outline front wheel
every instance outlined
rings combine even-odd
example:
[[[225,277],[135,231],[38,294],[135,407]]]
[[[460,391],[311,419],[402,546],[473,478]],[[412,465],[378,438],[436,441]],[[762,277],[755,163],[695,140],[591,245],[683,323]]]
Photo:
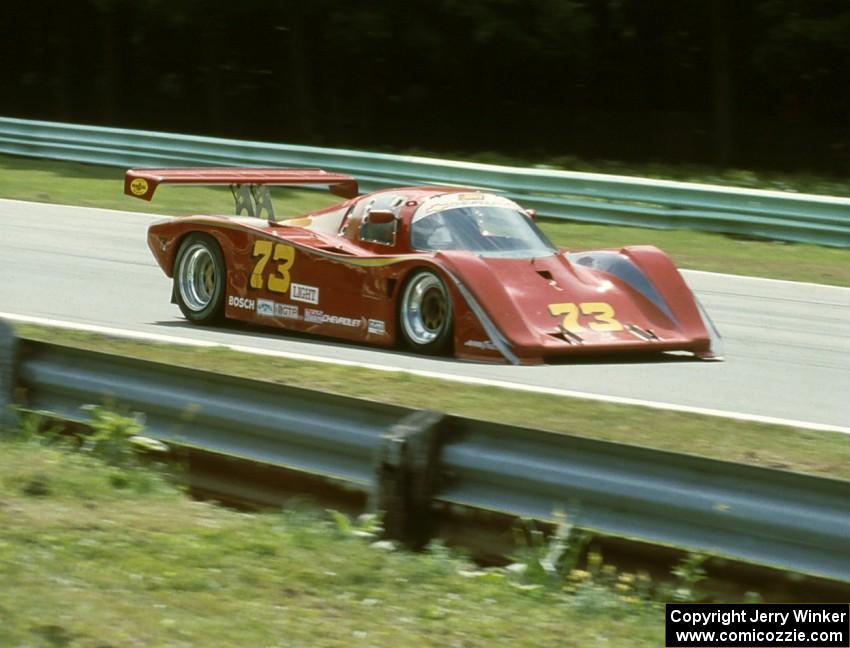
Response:
[[[174,293],[178,305],[185,317],[193,323],[204,324],[211,323],[221,318],[224,306],[226,269],[223,254],[218,244],[211,236],[201,233],[192,233],[185,238],[178,251],[173,278],[174,284]]]
[[[452,320],[453,316],[451,298],[448,290],[442,279],[432,271],[425,270],[415,273],[405,285],[399,307],[399,316],[401,333],[408,346],[419,352],[433,354],[445,351],[452,341]]]

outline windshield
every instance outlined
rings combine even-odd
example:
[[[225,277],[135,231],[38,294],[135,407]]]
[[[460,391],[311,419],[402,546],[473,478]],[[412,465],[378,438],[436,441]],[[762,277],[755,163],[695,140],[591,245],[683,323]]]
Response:
[[[515,209],[499,206],[485,205],[453,208],[415,217],[411,227],[411,246],[415,249],[427,251],[448,250],[464,250],[488,257],[526,258],[548,256],[558,252],[555,247],[527,216]]]

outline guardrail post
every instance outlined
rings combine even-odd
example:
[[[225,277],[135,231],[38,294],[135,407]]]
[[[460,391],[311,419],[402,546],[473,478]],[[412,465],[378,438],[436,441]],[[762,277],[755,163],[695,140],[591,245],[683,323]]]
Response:
[[[13,402],[16,381],[18,354],[18,340],[14,328],[6,321],[0,319],[0,425],[11,425],[15,419],[14,414],[10,407]]]
[[[415,549],[421,548],[431,539],[432,523],[431,504],[435,490],[439,467],[439,456],[441,441],[441,430],[446,417],[443,413],[427,410],[422,410],[413,413],[389,429],[382,437],[377,456],[375,481],[376,485],[375,508],[384,512],[384,532],[386,537],[398,540]]]

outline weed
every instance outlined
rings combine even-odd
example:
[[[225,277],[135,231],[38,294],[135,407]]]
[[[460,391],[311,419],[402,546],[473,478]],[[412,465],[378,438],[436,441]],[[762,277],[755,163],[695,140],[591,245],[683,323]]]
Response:
[[[13,407],[17,420],[17,427],[5,430],[4,438],[30,441],[36,440],[50,444],[62,440],[61,434],[64,426],[57,419],[55,415],[49,412],[38,410],[31,411],[17,407]]]
[[[359,515],[353,522],[346,514],[331,509],[327,509],[339,533],[344,536],[350,536],[377,540],[383,533],[382,513],[367,513]]]
[[[690,553],[673,568],[672,573],[676,578],[677,582],[670,592],[665,592],[669,600],[681,602],[698,602],[703,598],[697,588],[706,578],[706,572],[703,565],[709,556],[699,553]]]
[[[135,465],[137,459],[134,447],[130,441],[132,437],[140,436],[144,429],[144,420],[142,415],[137,413],[131,416],[125,416],[98,405],[86,405],[81,408],[88,413],[89,417],[88,423],[92,431],[90,435],[86,435],[81,449],[101,458],[107,463],[116,466],[124,466]]]
[[[515,544],[520,548],[513,557],[514,564],[508,567],[510,573],[520,576],[526,584],[537,585],[553,585],[560,581],[564,575],[571,573],[576,567],[585,547],[591,538],[590,534],[575,527],[567,518],[566,514],[560,510],[554,512],[555,528],[548,540],[533,520],[523,518],[519,519],[513,528]]]

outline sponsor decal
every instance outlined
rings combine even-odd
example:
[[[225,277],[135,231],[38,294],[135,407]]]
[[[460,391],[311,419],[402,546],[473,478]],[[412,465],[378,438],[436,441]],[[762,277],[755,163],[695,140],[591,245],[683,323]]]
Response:
[[[275,306],[275,302],[271,300],[263,299],[258,299],[256,303],[256,313],[260,316],[270,317],[274,315]]]
[[[371,334],[376,334],[381,335],[385,334],[385,322],[382,320],[368,319],[368,332]]]
[[[313,304],[319,304],[319,288],[311,286],[294,283],[292,283],[290,287],[290,300]]]
[[[351,327],[353,328],[362,326],[362,320],[346,317],[326,314],[322,310],[305,308],[304,313],[304,320],[308,322],[320,324],[324,323],[328,323],[336,325]]]
[[[467,340],[464,345],[468,347],[476,348],[486,350],[498,350],[494,343],[489,340],[484,341],[478,340]]]
[[[304,320],[308,322],[320,324],[324,322],[324,315],[323,311],[309,308],[305,308],[304,313]]]
[[[323,321],[328,323],[350,327],[360,327],[362,324],[362,320],[339,316],[324,314]]]
[[[414,216],[414,222],[426,215],[445,210],[462,207],[484,207],[489,206],[502,207],[514,210],[521,211],[520,207],[512,201],[501,196],[483,193],[448,193],[426,200]]]
[[[295,305],[275,303],[274,312],[276,317],[287,319],[299,319],[299,307]]]
[[[232,295],[228,297],[228,305],[233,307],[251,310],[255,310],[255,300],[249,298],[233,296]]]
[[[148,190],[148,184],[146,180],[141,178],[136,178],[131,182],[130,187],[131,193],[137,196],[144,195]]]

